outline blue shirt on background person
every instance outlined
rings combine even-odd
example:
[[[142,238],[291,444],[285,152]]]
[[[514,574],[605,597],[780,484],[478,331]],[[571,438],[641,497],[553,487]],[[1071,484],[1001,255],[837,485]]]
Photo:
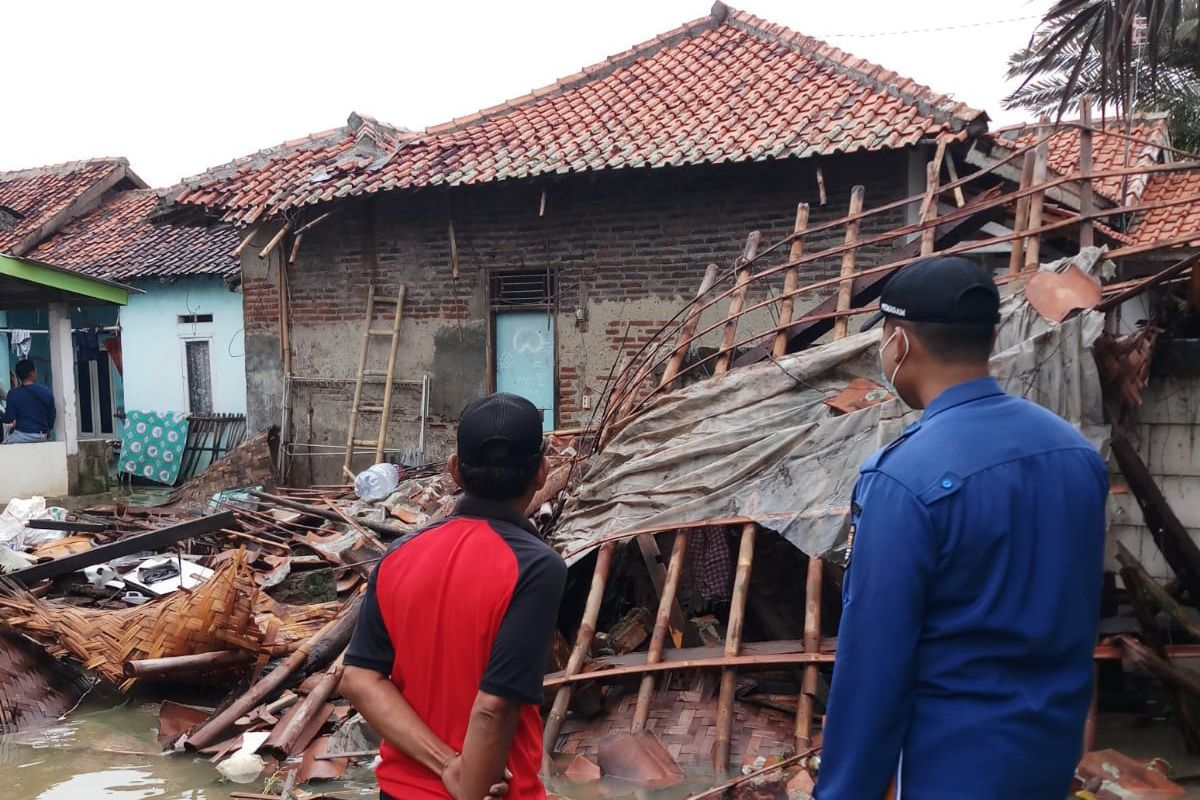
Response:
[[[1092,694],[1093,662],[1102,580],[1107,472],[1099,453],[1072,426],[1039,405],[1008,395],[985,373],[999,298],[989,274],[965,259],[932,259],[903,269],[885,289],[881,305],[888,320],[882,354],[886,380],[910,406],[926,409],[922,419],[863,465],[853,496],[850,559],[843,585],[843,607],[816,794],[819,800],[882,800],[892,788],[898,800],[1062,800],[1082,752],[1083,729]],[[941,334],[965,331],[976,345],[958,346]],[[974,308],[960,309],[959,302],[972,293]]]
[[[8,391],[5,410],[2,419],[4,425],[15,424],[14,433],[35,436],[46,436],[53,429],[56,419],[56,412],[53,394],[50,389],[36,382],[36,370],[32,361],[24,358],[15,365],[15,370],[22,384]]]

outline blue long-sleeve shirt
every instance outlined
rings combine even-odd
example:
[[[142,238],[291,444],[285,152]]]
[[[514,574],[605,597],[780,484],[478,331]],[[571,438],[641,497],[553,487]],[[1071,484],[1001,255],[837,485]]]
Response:
[[[3,416],[3,423],[16,423],[16,430],[27,433],[49,433],[53,428],[56,417],[53,393],[46,387],[36,382],[11,389],[7,396],[5,412]]]
[[[1103,560],[1107,474],[1098,452],[1071,425],[1034,403],[1008,396],[988,377],[950,388],[929,405],[920,421],[864,464],[853,496],[854,536],[843,591],[843,608],[817,788],[818,800],[879,800],[895,778],[898,800],[1060,800],[1068,793],[1090,701]]]

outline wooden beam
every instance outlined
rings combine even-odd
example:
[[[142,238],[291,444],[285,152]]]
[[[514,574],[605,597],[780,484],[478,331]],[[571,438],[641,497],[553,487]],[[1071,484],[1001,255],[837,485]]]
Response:
[[[286,222],[259,253],[259,258],[264,259],[269,255],[282,240],[287,233],[291,230],[292,225],[291,221]]]
[[[1080,124],[1079,135],[1079,151],[1080,189],[1079,210],[1083,218],[1079,231],[1079,244],[1081,248],[1094,246],[1094,224],[1087,215],[1095,212],[1094,192],[1091,176],[1093,165],[1093,134],[1091,128],[1091,97],[1085,94],[1079,101]]]
[[[1122,543],[1116,542],[1116,556],[1122,567],[1122,575],[1131,594],[1137,593],[1145,597],[1173,620],[1193,638],[1200,639],[1200,622],[1187,611],[1161,586],[1152,578],[1142,565]],[[1129,585],[1130,580],[1134,581],[1134,586]]]
[[[232,511],[224,511],[129,537],[79,553],[74,554],[12,572],[6,576],[28,585],[40,580],[57,577],[123,556],[144,551],[160,550],[187,539],[235,525],[235,517]]]
[[[1114,427],[1111,444],[1114,457],[1141,509],[1147,526],[1155,543],[1187,592],[1193,603],[1200,602],[1200,551],[1164,497],[1146,466],[1131,443]]]
[[[1028,219],[1030,200],[1030,195],[1025,193],[1031,188],[1036,157],[1035,151],[1031,150],[1025,153],[1019,187],[1020,194],[1016,202],[1014,217],[1013,232],[1017,234],[1023,234],[1029,226]],[[1009,266],[1009,274],[1018,274],[1022,269],[1025,237],[1021,235],[1012,241]],[[1044,188],[1037,193],[1044,195]]]

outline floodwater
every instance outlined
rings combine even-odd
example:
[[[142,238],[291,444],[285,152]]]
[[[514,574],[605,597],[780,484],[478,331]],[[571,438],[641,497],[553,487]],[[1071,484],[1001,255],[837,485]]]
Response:
[[[65,721],[47,730],[0,736],[0,799],[14,800],[231,800],[231,791],[264,792],[263,782],[240,785],[225,780],[207,759],[187,754],[162,755],[156,739],[158,704],[134,697],[123,701],[110,695],[90,698]],[[655,792],[633,789],[627,784],[606,781],[582,787],[563,781],[551,781],[549,790],[572,800],[679,800],[710,784],[706,782]],[[365,766],[352,767],[341,781],[305,786],[308,791],[322,790],[345,800],[371,800],[379,795],[371,770]]]

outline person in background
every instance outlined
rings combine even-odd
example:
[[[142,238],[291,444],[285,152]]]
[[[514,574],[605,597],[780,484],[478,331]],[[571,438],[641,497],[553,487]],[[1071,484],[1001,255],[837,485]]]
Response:
[[[917,261],[893,276],[881,295],[883,378],[905,404],[924,411],[922,419],[863,464],[853,495],[850,558],[843,586],[843,607],[816,795],[819,800],[962,800],[1060,800],[1067,795],[1082,749],[1083,729],[1092,694],[1093,656],[1099,615],[1108,477],[1102,457],[1075,428],[1039,405],[1006,395],[987,370],[999,315],[999,293],[988,271],[960,256]]]
[[[481,800],[509,789],[516,800],[540,800],[546,796],[539,776],[542,754],[542,678],[566,576],[565,561],[538,536],[524,512],[546,479],[541,415],[529,400],[508,394],[494,394],[466,407],[457,430],[457,451],[449,461],[449,470],[466,494],[451,516],[395,542],[372,574],[346,658],[340,690],[384,738],[377,775],[382,800]]]
[[[24,359],[17,362],[14,369],[21,384],[8,392],[5,409],[2,419],[7,435],[4,443],[11,444],[45,442],[55,423],[56,412],[53,394],[47,387],[36,382],[37,378],[36,366],[31,359]]]

